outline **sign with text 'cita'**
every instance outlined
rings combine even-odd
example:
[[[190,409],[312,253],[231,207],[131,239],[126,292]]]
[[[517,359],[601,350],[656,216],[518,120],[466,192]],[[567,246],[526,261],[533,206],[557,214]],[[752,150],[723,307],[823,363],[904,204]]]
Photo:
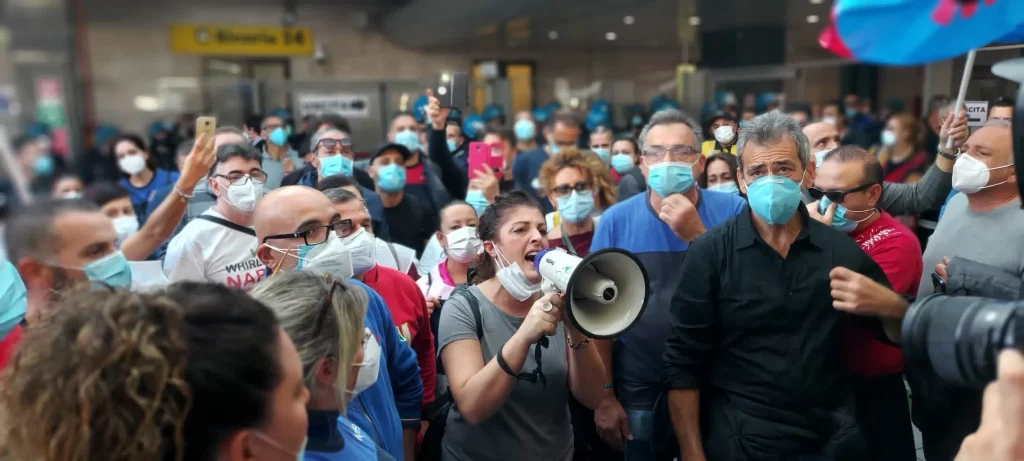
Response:
[[[308,28],[297,28],[219,25],[172,25],[170,29],[170,43],[172,52],[179,54],[187,54],[229,56],[305,56],[313,54],[314,46],[312,30]]]
[[[989,103],[986,101],[964,101],[965,106],[966,106],[968,126],[971,127],[981,127],[986,123]]]

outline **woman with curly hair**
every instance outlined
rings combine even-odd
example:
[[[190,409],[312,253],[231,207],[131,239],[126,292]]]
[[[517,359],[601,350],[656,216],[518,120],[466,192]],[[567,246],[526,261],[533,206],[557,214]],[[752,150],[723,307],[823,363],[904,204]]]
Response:
[[[595,154],[582,152],[574,148],[566,148],[551,157],[542,165],[539,176],[539,181],[547,195],[548,199],[558,210],[545,216],[548,229],[547,238],[551,247],[563,248],[573,254],[584,256],[588,253],[597,221],[603,211],[613,205],[616,200],[616,193],[610,174],[601,159]]]
[[[347,406],[353,397],[377,380],[380,349],[370,337],[372,333],[363,325],[368,301],[364,291],[344,281],[336,281],[329,276],[316,274],[309,271],[282,271],[258,284],[250,294],[274,310],[284,330],[296,345],[302,365],[304,383],[310,394],[307,410],[309,424],[305,459],[311,461],[363,461],[394,460],[389,454],[374,443],[372,437],[346,418]]]
[[[229,461],[300,458],[305,448],[307,392],[302,379],[302,366],[292,341],[280,329],[272,311],[239,290],[212,284],[182,283],[160,293],[146,294],[107,290],[73,294],[29,330],[0,380],[0,459],[41,461]]]

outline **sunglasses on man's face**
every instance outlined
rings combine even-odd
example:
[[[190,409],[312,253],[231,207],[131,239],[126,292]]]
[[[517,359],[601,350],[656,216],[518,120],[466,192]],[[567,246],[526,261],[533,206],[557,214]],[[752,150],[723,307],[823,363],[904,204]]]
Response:
[[[874,184],[865,184],[845,191],[833,190],[825,190],[815,187],[808,188],[807,193],[815,200],[821,200],[822,197],[827,197],[832,203],[841,204],[847,195],[859,192],[864,191],[871,187]]]

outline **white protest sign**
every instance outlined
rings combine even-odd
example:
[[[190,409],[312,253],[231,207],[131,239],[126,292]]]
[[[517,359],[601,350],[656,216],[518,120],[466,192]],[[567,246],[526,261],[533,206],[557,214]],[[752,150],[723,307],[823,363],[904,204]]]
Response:
[[[297,94],[297,112],[302,116],[311,115],[315,116],[325,114],[337,114],[349,118],[367,118],[369,114],[369,97],[365,95],[337,93],[331,94],[308,94]]]
[[[967,112],[968,127],[978,127],[982,126],[986,123],[988,115],[988,109],[989,103],[986,101],[964,101]]]

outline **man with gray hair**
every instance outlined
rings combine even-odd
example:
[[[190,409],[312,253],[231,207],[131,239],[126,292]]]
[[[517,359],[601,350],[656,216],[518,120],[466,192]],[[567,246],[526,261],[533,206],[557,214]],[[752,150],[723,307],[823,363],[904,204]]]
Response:
[[[633,328],[615,341],[598,341],[608,375],[606,395],[595,414],[595,423],[602,438],[614,447],[624,446],[627,461],[660,459],[674,450],[667,442],[671,434],[669,428],[655,421],[655,414],[665,415],[664,374],[661,358],[670,329],[670,301],[682,279],[678,268],[690,243],[701,234],[736,216],[746,204],[737,194],[702,190],[694,181],[702,174],[705,159],[701,152],[701,129],[690,117],[677,110],[665,110],[654,114],[640,135],[642,172],[649,186],[648,191],[625,200],[605,211],[594,233],[591,252],[611,247],[624,249],[636,255],[649,274],[652,293],[646,310]]]
[[[831,298],[829,273],[837,266],[846,267],[887,286],[886,275],[852,239],[809,217],[800,200],[800,183],[806,179],[810,147],[798,123],[782,113],[770,112],[756,118],[742,130],[737,148],[740,185],[750,204],[737,217],[694,240],[682,262],[679,283],[669,309],[672,326],[663,357],[671,416],[683,460],[744,459],[753,452],[763,459],[807,459],[860,460],[867,459],[841,357],[841,326],[848,321],[864,322],[880,335],[898,336],[901,312],[857,312],[864,317],[849,318]]]

